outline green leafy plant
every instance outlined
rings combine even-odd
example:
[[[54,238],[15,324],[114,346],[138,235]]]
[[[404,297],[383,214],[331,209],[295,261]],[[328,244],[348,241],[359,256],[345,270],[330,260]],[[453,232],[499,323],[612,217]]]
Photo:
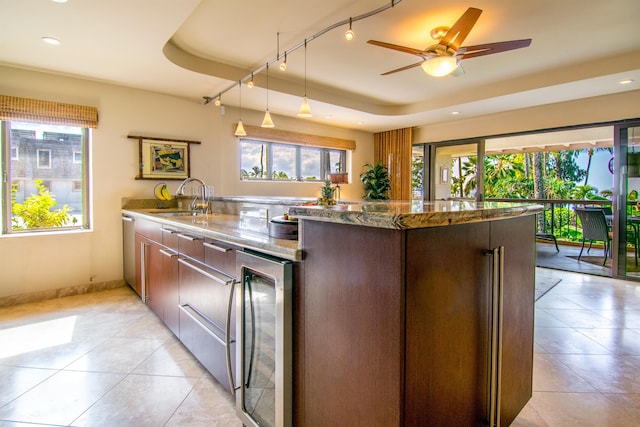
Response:
[[[388,192],[391,188],[391,183],[388,172],[388,170],[380,161],[374,166],[367,162],[364,166],[367,169],[359,176],[364,186],[364,199],[371,200],[388,200],[389,198]]]
[[[12,225],[14,229],[25,229],[63,226],[69,222],[70,217],[69,213],[71,208],[65,205],[60,209],[52,210],[53,207],[57,205],[55,198],[46,188],[42,183],[42,180],[36,180],[35,183],[38,192],[37,196],[33,194],[25,199],[23,203],[16,203],[17,188],[17,184],[12,184]]]

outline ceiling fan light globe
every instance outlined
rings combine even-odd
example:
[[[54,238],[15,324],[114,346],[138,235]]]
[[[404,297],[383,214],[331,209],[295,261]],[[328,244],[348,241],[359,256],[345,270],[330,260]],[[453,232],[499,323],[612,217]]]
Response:
[[[421,67],[425,73],[431,76],[436,77],[440,77],[448,75],[455,71],[458,66],[458,62],[456,58],[452,56],[437,56],[424,61],[421,65]]]

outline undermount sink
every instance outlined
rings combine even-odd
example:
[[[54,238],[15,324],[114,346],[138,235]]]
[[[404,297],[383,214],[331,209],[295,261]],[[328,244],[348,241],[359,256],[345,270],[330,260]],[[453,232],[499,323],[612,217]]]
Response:
[[[166,212],[157,212],[153,214],[156,215],[164,217],[170,217],[191,216],[206,216],[207,214],[201,212],[191,211],[170,211]],[[214,214],[209,214],[212,215]]]

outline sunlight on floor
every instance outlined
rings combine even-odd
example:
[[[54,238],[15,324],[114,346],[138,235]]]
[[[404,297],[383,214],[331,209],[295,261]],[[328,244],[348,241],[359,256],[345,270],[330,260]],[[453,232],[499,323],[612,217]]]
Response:
[[[0,348],[0,358],[8,357],[65,344],[71,342],[76,321],[76,315],[20,326],[0,330],[0,340],[3,344]],[[34,336],[39,336],[38,341],[30,338]]]

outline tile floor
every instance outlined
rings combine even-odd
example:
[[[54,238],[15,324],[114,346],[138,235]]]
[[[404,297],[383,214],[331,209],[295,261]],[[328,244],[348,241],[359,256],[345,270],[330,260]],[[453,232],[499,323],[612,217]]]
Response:
[[[69,425],[80,426],[239,426],[230,397],[127,287],[0,309],[0,427]],[[640,426],[640,284],[601,277],[545,269],[545,274],[556,275],[563,280],[536,303],[536,323],[533,397],[512,425],[519,427],[544,426]]]

